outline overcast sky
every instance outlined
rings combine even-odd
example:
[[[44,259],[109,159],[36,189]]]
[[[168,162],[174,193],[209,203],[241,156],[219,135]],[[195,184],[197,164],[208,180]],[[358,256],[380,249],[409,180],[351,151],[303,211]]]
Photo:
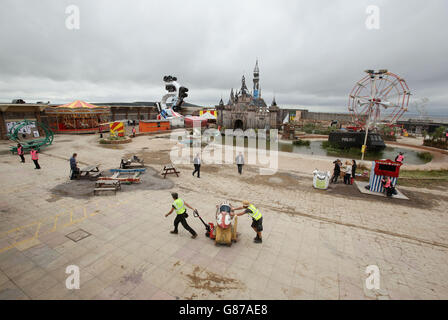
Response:
[[[242,0],[238,1],[196,0],[143,1],[133,0],[107,1],[1,0],[0,8],[0,102],[8,102],[17,97],[30,102],[50,100],[54,104],[78,99],[95,102],[159,101],[164,92],[163,76],[169,74],[177,76],[181,83],[190,89],[188,102],[210,106],[218,103],[221,96],[227,101],[231,87],[239,89],[243,73],[249,88],[252,88],[252,76],[255,60],[259,58],[261,94],[270,105],[274,92],[278,105],[308,107],[312,110],[347,112],[348,94],[356,82],[362,78],[364,69],[386,68],[406,79],[414,98],[429,98],[428,112],[448,115],[448,43],[447,38],[448,0],[410,0],[281,1]],[[380,9],[380,30],[368,30],[365,26],[367,5],[377,5]],[[77,5],[80,11],[80,30],[71,30],[66,27],[66,7],[72,4]]]

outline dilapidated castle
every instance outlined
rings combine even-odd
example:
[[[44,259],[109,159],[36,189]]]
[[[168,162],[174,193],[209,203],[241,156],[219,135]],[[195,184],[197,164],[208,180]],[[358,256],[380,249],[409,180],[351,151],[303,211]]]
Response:
[[[216,107],[217,113],[217,124],[228,129],[277,129],[281,124],[281,120],[279,110],[274,97],[271,106],[267,106],[263,98],[261,98],[261,93],[259,83],[259,69],[257,60],[254,71],[253,86],[253,91],[249,92],[245,82],[245,76],[242,77],[241,89],[235,92],[231,89],[229,102],[225,105],[222,99]]]

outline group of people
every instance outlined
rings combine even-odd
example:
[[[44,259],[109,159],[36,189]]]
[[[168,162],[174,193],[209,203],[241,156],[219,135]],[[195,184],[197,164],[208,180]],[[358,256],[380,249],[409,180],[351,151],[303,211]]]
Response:
[[[192,173],[193,177],[197,172],[197,177],[200,178],[201,159],[199,153],[197,153],[193,160],[194,167],[194,171]],[[236,161],[238,173],[239,173],[241,176],[244,163],[244,155],[240,151],[235,160]]]
[[[342,170],[344,173],[344,179],[343,177],[344,184],[352,184],[353,179],[355,179],[357,167],[357,164],[355,160],[350,160],[352,161],[347,160],[344,166],[341,160],[338,159],[333,162],[334,166],[333,174],[330,180],[330,183],[337,183],[337,181],[340,176]],[[386,196],[389,197],[397,193],[393,184],[390,177],[383,177],[381,181],[383,187],[385,191]],[[395,162],[403,163],[404,157],[403,152],[399,152],[399,153],[395,158]]]
[[[343,166],[341,159],[338,159],[333,162],[334,163],[334,167],[333,174],[330,180],[330,183],[337,183],[338,179],[340,176],[342,171],[344,172],[344,176],[343,178],[344,184],[352,184],[352,180],[355,179],[356,175],[357,165],[356,160],[347,160]]]
[[[174,234],[178,234],[178,225],[181,224],[185,229],[191,233],[191,238],[195,239],[197,236],[197,232],[192,228],[188,224],[186,220],[188,218],[187,207],[194,211],[195,209],[179,197],[177,193],[171,193],[171,195],[174,201],[173,201],[171,209],[164,217],[167,217],[175,211],[176,213],[176,217],[174,220],[174,229],[170,233]],[[255,243],[262,243],[263,219],[261,212],[252,204],[248,201],[244,200],[241,207],[233,208],[230,214],[233,216],[239,216],[247,214],[252,218],[252,222],[251,226],[255,232],[257,236],[253,239]],[[243,210],[240,212],[234,212],[238,210]]]
[[[39,159],[39,154],[38,150],[35,147],[31,147],[30,153],[31,159],[34,163],[35,165],[35,169],[41,169],[41,168],[38,161]],[[25,153],[24,148],[19,142],[17,145],[17,152],[21,160],[21,163],[25,163]]]

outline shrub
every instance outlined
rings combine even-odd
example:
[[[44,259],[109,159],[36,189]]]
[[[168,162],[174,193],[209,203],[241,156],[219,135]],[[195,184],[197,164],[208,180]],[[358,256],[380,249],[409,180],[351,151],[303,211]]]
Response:
[[[448,149],[448,143],[445,141],[441,140],[425,139],[423,143],[424,146],[428,146],[441,149]]]
[[[417,154],[418,158],[419,158],[424,161],[427,162],[428,162],[432,161],[433,157],[432,153],[428,152],[418,152]]]
[[[299,139],[294,141],[293,140],[293,145],[300,146],[308,146],[310,145],[310,141],[308,140],[303,140]]]

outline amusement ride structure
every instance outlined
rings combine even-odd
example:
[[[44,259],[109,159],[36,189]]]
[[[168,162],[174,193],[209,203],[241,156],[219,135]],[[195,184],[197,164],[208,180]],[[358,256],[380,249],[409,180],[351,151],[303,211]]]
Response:
[[[329,137],[329,141],[344,147],[362,147],[362,159],[364,158],[364,154],[367,147],[372,150],[381,150],[385,148],[384,142],[381,136],[378,132],[378,126],[384,125],[392,128],[400,118],[408,109],[409,100],[411,94],[405,80],[397,75],[386,70],[382,69],[377,71],[373,70],[366,70],[367,75],[355,84],[349,95],[348,109],[352,117],[353,127],[349,127],[350,131],[341,132],[341,131],[332,132]]]
[[[410,97],[410,91],[405,80],[397,75],[385,70],[373,71],[375,70],[366,70],[367,75],[362,79],[356,83],[349,96],[348,110],[352,115],[353,122],[361,128],[368,129],[375,129],[379,123],[390,126],[394,125],[401,116],[407,111]]]
[[[167,92],[162,98],[161,102],[157,102],[156,105],[159,114],[157,118],[159,120],[165,119],[170,120],[171,124],[175,126],[183,124],[183,117],[180,113],[181,108],[185,98],[188,96],[188,88],[182,86],[177,82],[177,78],[170,75],[164,76],[163,81],[166,83],[165,88]],[[170,106],[167,105],[169,99],[171,99]]]
[[[40,122],[28,120],[24,120],[16,123],[10,130],[8,136],[10,140],[21,144],[25,151],[29,151],[33,147],[39,150],[42,148],[52,144],[54,137],[53,132],[44,124]],[[9,150],[13,153],[17,153],[17,146],[12,146]]]

